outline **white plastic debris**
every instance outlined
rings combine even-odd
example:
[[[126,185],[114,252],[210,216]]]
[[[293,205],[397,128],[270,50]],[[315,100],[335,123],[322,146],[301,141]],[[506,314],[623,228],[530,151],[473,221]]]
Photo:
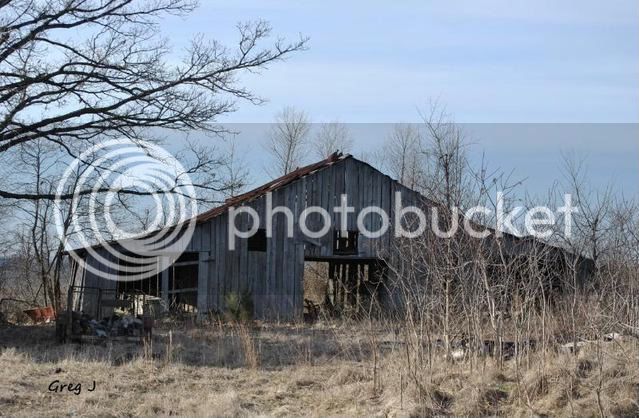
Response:
[[[607,334],[604,335],[604,341],[621,341],[622,339],[622,335],[618,333],[614,332]]]
[[[579,341],[575,343],[574,342],[566,343],[559,346],[559,350],[562,352],[571,353],[577,351],[589,343],[585,341]]]

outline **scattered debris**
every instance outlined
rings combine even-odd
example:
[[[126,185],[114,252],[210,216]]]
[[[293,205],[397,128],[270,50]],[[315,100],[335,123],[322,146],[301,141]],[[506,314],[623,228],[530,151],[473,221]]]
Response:
[[[451,350],[450,355],[452,360],[463,360],[466,356],[466,350],[463,348],[459,348],[457,349]]]
[[[501,351],[498,350],[499,344],[492,340],[485,340],[475,343],[471,343],[464,337],[459,340],[452,340],[450,356],[453,360],[464,360],[470,353],[475,352],[480,355],[493,357],[498,356],[501,352],[501,357],[507,360],[522,352],[535,349],[538,342],[534,339],[525,339],[519,342],[513,341],[501,341]],[[435,349],[445,350],[445,342],[438,338],[435,342]]]
[[[623,339],[621,334],[614,332],[604,335],[604,341],[610,342],[613,341],[620,341]]]
[[[571,342],[559,345],[559,351],[565,353],[572,353],[577,352],[583,347],[590,343],[587,341],[579,341],[575,342]]]
[[[316,322],[320,316],[321,309],[321,305],[316,303],[313,301],[308,299],[304,299],[304,310],[303,315],[305,323],[309,323],[311,324]]]
[[[85,313],[72,311],[71,332],[71,337],[78,337],[84,336],[102,338],[125,337],[131,337],[140,338],[146,335],[150,335],[150,329],[154,323],[146,318],[142,318],[131,315],[122,315],[114,314],[101,320],[97,320]],[[59,341],[65,341],[66,328],[69,324],[67,311],[60,314],[57,322],[56,333]]]
[[[41,322],[48,323],[55,319],[56,317],[54,308],[50,306],[45,307],[37,307],[30,309],[22,311],[35,323],[39,323]]]

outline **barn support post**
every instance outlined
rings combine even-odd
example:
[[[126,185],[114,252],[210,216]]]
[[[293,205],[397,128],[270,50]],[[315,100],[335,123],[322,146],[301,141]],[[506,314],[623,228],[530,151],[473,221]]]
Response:
[[[169,269],[173,267],[168,267],[161,272],[161,293],[163,301],[165,302],[168,307],[169,301]]]
[[[205,319],[207,313],[209,309],[208,302],[208,276],[210,252],[208,251],[200,251],[199,254],[198,266],[197,305],[197,314],[199,320]]]
[[[335,267],[335,262],[329,262],[329,285],[330,295],[327,295],[327,302],[330,302],[329,305],[334,310],[337,298],[336,294],[336,290]]]

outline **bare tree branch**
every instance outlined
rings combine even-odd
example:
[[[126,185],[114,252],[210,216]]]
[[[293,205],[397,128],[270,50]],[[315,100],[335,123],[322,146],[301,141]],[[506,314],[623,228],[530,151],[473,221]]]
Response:
[[[189,0],[66,0],[32,1],[17,0],[1,4],[0,20],[0,154],[22,144],[42,138],[63,147],[103,137],[139,138],[145,129],[158,127],[181,131],[198,130],[215,133],[222,129],[215,124],[219,117],[234,110],[238,99],[260,104],[263,100],[238,83],[238,76],[245,72],[257,72],[295,52],[306,48],[307,38],[301,37],[292,43],[277,39],[269,47],[262,44],[272,34],[269,24],[263,21],[244,23],[238,26],[240,38],[235,48],[226,47],[218,42],[196,37],[184,52],[180,63],[173,64],[175,57],[166,40],[161,38],[160,19],[167,14],[187,15],[195,9],[196,2]],[[16,199],[52,198],[51,194],[1,189],[0,197]],[[79,40],[76,33],[84,34]]]

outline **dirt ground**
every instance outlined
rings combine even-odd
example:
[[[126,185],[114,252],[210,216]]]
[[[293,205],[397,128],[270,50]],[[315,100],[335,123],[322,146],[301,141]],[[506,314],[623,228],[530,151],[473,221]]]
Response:
[[[155,333],[152,344],[118,343],[60,345],[54,342],[52,325],[28,326],[7,326],[0,329],[0,415],[98,415],[129,416],[133,415],[262,416],[409,416],[420,415],[597,416],[601,415],[632,416],[639,414],[639,366],[636,348],[606,346],[611,350],[605,362],[597,363],[597,353],[584,353],[577,356],[548,356],[542,363],[536,356],[519,365],[510,360],[500,369],[490,358],[472,367],[466,362],[450,363],[436,357],[427,374],[417,379],[417,370],[406,366],[402,345],[396,335],[379,330],[374,336],[350,326],[327,325],[243,327],[213,324],[204,327],[187,324],[163,324]]]

